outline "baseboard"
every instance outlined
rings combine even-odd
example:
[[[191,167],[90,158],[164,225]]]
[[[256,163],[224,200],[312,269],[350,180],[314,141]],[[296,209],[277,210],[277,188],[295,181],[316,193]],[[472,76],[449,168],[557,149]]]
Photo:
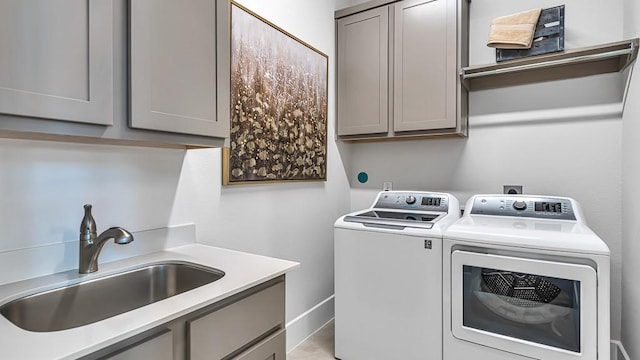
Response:
[[[304,341],[334,317],[334,295],[332,295],[286,324],[286,336],[287,352],[291,351],[298,345]]]
[[[620,341],[615,340],[611,340],[611,360],[631,360],[623,345]]]

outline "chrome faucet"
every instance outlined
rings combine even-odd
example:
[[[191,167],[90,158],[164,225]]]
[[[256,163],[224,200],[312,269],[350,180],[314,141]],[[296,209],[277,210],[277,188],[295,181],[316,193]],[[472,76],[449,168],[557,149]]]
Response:
[[[92,216],[91,211],[92,205],[88,204],[84,205],[85,212],[80,227],[79,264],[79,273],[86,274],[94,272],[98,270],[98,257],[103,247],[109,239],[114,239],[115,244],[128,244],[134,240],[133,235],[123,228],[117,227],[112,227],[106,230],[98,236],[97,234],[95,221]]]

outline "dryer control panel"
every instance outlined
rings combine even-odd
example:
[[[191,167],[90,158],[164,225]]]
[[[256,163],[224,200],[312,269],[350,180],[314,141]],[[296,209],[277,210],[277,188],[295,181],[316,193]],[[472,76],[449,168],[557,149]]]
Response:
[[[392,191],[391,191],[385,191],[380,193],[372,207],[379,209],[407,209],[425,211],[442,212],[447,213],[449,209],[449,199],[446,194],[427,192]]]
[[[475,197],[470,214],[504,216],[551,219],[572,220],[576,220],[573,204],[571,198],[551,197],[543,197],[516,195],[480,195]]]

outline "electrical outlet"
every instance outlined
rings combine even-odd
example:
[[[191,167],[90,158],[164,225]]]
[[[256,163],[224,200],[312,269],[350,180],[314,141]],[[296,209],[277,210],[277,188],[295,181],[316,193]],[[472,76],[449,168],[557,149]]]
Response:
[[[523,186],[521,185],[503,185],[503,194],[511,194],[509,195],[518,194],[522,194],[523,192]]]
[[[391,191],[392,189],[392,182],[384,182],[383,185],[383,191]]]

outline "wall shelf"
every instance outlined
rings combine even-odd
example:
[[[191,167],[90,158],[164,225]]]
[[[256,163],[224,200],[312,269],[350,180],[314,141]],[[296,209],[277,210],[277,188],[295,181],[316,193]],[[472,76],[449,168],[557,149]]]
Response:
[[[463,67],[460,73],[460,77],[463,84],[468,90],[480,90],[558,80],[623,71],[634,62],[638,55],[639,39],[634,39],[590,47],[568,50],[556,53],[541,55],[506,61],[494,64]]]

